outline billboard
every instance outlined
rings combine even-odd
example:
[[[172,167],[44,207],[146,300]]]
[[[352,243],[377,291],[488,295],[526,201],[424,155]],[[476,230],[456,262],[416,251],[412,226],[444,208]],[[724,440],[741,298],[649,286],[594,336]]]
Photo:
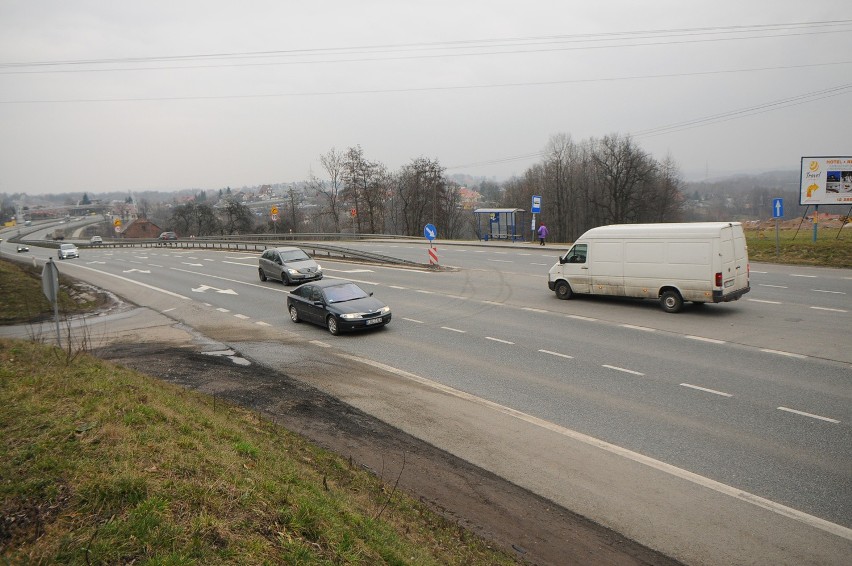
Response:
[[[852,204],[852,157],[802,157],[801,164],[800,205],[811,205]]]

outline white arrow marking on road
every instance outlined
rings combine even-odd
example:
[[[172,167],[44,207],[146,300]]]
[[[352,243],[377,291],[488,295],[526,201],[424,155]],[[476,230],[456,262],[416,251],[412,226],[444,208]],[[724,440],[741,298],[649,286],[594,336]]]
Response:
[[[123,273],[139,272],[140,273],[150,274],[151,273],[150,270],[142,270],[134,268],[133,268],[129,270],[124,270]]]
[[[220,289],[213,287],[205,285],[201,285],[200,287],[191,289],[194,292],[204,292],[208,290],[213,290],[219,293],[226,294],[237,295],[238,293],[231,289]]]

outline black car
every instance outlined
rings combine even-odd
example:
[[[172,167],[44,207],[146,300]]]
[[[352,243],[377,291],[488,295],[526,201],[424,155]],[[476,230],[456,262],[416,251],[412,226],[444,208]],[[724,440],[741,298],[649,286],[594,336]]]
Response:
[[[351,281],[336,279],[325,279],[316,282],[303,284],[290,292],[287,298],[287,306],[291,320],[297,323],[303,320],[327,327],[331,335],[337,335],[341,332],[385,326],[391,319],[391,312],[389,307],[374,297],[372,292],[367,292]]]

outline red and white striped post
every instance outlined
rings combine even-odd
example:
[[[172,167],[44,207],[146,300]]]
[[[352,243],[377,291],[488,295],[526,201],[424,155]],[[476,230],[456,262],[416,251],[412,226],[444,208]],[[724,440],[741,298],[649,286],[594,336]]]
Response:
[[[429,264],[432,265],[437,265],[439,264],[438,260],[437,249],[436,247],[430,245],[429,252],[428,250],[429,256]]]

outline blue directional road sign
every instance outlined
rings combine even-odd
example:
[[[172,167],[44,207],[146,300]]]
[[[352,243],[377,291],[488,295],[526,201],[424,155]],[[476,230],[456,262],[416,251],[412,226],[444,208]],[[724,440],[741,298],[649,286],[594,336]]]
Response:
[[[783,203],[783,198],[774,198],[772,206],[773,210],[773,218],[783,218],[784,214]]]
[[[429,223],[424,228],[424,235],[430,242],[437,237],[437,229],[433,224]]]

